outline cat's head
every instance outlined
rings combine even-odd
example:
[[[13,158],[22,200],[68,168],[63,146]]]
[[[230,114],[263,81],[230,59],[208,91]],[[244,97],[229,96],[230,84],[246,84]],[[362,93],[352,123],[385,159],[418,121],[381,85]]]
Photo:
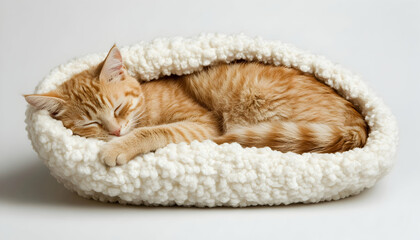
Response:
[[[72,130],[74,134],[86,137],[92,137],[104,140],[108,140],[113,137],[126,134],[136,126],[141,118],[144,111],[144,97],[142,93],[140,83],[128,74],[123,64],[121,54],[117,47],[113,46],[104,61],[96,67],[77,74],[70,79],[59,86],[53,91],[43,94],[33,94],[24,96],[27,102],[38,109],[43,109],[48,110],[52,117],[63,122],[64,126]]]

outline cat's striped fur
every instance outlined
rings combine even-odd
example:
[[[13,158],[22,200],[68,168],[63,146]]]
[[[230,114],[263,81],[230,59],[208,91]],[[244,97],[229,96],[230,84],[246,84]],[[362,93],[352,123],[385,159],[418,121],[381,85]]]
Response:
[[[96,67],[77,74],[53,91],[46,94],[34,94],[24,96],[28,102],[39,109],[48,109],[53,117],[61,121],[76,134],[82,136],[110,140],[101,151],[101,158],[109,166],[125,163],[139,154],[155,150],[170,143],[189,142],[196,140],[210,139],[219,144],[237,142],[246,147],[267,147],[284,152],[292,151],[297,153],[312,152],[327,153],[340,152],[363,146],[366,142],[368,129],[364,119],[351,103],[338,95],[334,90],[317,80],[314,76],[287,67],[265,65],[258,63],[240,63],[216,65],[193,74],[179,77],[168,77],[149,82],[140,83],[128,74],[123,65],[120,51],[114,46],[103,63]]]

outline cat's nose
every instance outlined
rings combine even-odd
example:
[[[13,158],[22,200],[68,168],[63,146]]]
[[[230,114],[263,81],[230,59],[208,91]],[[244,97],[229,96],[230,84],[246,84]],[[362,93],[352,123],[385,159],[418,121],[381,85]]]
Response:
[[[118,130],[115,130],[109,133],[116,136],[120,136],[120,129],[116,129]]]

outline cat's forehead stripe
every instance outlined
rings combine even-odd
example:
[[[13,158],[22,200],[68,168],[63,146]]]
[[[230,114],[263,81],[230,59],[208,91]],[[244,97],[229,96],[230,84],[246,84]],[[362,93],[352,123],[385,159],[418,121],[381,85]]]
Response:
[[[96,82],[92,82],[91,85],[95,90],[97,92],[99,92],[100,89]]]
[[[96,99],[97,97],[98,102],[100,102],[102,104],[106,104],[104,99],[103,94],[97,94]]]
[[[85,102],[84,105],[85,106],[91,111],[96,114],[98,113],[95,106],[92,106],[89,102]]]

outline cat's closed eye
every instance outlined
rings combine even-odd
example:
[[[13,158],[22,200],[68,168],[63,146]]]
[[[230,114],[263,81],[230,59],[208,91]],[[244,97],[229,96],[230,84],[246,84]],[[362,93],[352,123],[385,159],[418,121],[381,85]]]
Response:
[[[88,122],[82,125],[82,126],[86,127],[95,126],[99,126],[102,124],[98,121],[90,121],[92,122]]]

